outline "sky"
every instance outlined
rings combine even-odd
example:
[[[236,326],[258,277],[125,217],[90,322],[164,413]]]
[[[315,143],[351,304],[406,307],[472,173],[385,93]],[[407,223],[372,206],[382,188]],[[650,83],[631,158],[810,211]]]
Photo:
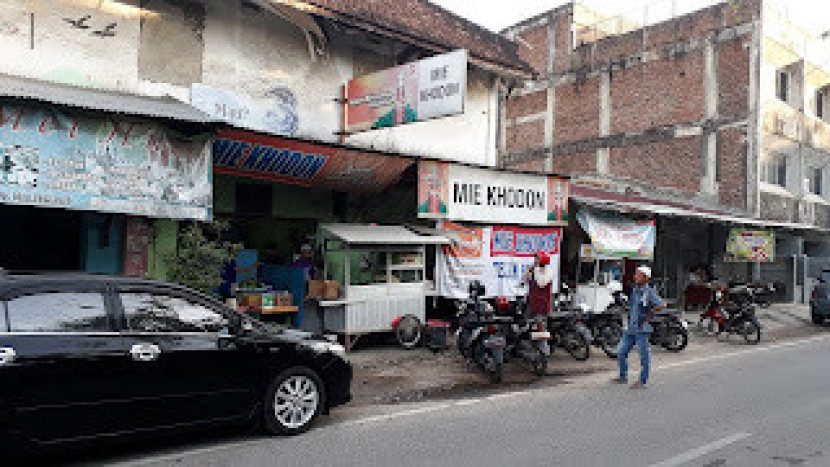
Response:
[[[540,13],[550,10],[567,2],[566,0],[431,0],[431,1],[491,30],[497,31]],[[830,0],[773,0],[779,9],[785,9],[792,19],[817,32],[830,31]],[[629,15],[641,17],[644,6],[649,5],[650,10],[667,11],[671,8],[672,0],[584,0],[582,3],[599,10],[614,15],[626,13]],[[676,5],[700,5],[701,7],[720,2],[716,0],[674,0]]]

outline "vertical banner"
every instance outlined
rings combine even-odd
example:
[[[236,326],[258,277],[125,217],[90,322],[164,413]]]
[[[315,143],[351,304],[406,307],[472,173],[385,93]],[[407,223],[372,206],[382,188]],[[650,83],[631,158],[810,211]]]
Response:
[[[436,276],[438,294],[443,297],[459,299],[467,296],[469,283],[477,280],[484,284],[487,297],[502,296],[513,297],[527,294],[527,288],[518,286],[527,271],[534,265],[536,251],[544,251],[551,256],[551,264],[554,269],[554,287],[558,287],[559,277],[559,260],[562,230],[558,227],[546,228],[529,228],[510,226],[473,227],[447,222],[441,222],[438,227],[447,232],[454,242],[441,248],[438,253]]]
[[[774,262],[775,258],[775,236],[773,231],[761,230],[751,230],[736,228],[731,229],[726,248],[726,261],[731,262]]]

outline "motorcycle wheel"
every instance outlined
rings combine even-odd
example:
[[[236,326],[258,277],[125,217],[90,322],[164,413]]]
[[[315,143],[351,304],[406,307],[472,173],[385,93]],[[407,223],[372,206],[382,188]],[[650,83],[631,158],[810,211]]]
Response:
[[[600,336],[599,345],[602,350],[610,359],[617,359],[617,350],[622,337],[622,329],[620,325],[615,323],[616,324],[607,324],[600,327],[598,334]]]
[[[667,329],[665,335],[664,335],[662,344],[665,349],[672,352],[679,352],[686,348],[688,344],[688,333],[680,327],[672,326]]]
[[[417,344],[421,341],[421,321],[416,316],[410,315],[405,315],[395,328],[395,336],[398,340],[398,344],[405,349],[414,349]]]
[[[760,342],[761,336],[761,331],[757,324],[750,320],[744,320],[740,325],[739,333],[740,333],[748,344],[756,345]]]
[[[590,356],[590,345],[584,336],[580,333],[576,331],[570,331],[565,334],[564,341],[564,346],[566,350],[572,357],[578,361],[582,361],[587,360]]]

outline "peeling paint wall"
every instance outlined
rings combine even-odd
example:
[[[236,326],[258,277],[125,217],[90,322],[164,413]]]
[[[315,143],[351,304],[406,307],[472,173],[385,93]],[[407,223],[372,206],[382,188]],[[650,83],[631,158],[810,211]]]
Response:
[[[105,89],[156,96],[170,96],[189,103],[196,87],[214,113],[224,113],[268,133],[334,142],[339,141],[340,110],[336,102],[342,85],[354,76],[396,64],[395,57],[402,49],[401,45],[389,47],[388,53],[369,54],[357,44],[362,37],[339,26],[326,25],[329,43],[324,55],[312,60],[304,31],[275,14],[240,0],[124,0],[116,3],[93,0],[4,0],[0,13],[0,73]],[[494,76],[476,69],[470,71],[465,114],[352,136],[345,143],[356,146],[486,165],[496,165],[497,95]]]

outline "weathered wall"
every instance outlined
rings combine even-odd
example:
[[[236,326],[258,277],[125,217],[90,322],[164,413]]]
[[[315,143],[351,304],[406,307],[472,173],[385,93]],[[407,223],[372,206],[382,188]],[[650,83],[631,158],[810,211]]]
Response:
[[[563,73],[540,79],[520,92],[509,112],[508,134],[510,161],[545,161],[547,169],[574,175],[596,173],[624,184],[632,180],[654,196],[669,196],[710,206],[713,201],[723,209],[747,210],[747,170],[752,132],[751,84],[754,23],[761,13],[759,0],[721,4],[633,32],[590,41],[573,49],[556,47],[553,59],[555,68],[561,63]],[[522,37],[542,37],[541,31],[560,30],[557,21],[573,20],[573,16],[553,16],[553,24],[542,15],[539,19],[521,24],[507,33],[521,31]],[[552,144],[534,147],[543,137],[531,134],[535,130],[544,134],[539,109],[545,102],[552,126]]]
[[[157,96],[169,95],[187,102],[193,85],[205,85],[228,115],[257,115],[256,128],[275,134],[337,142],[341,116],[335,98],[339,97],[341,85],[357,74],[395,65],[391,45],[385,56],[368,55],[356,47],[356,38],[333,28],[325,55],[312,60],[304,33],[294,25],[263,9],[243,5],[242,0],[142,0],[139,8],[94,0],[6,0],[0,10],[0,50],[5,58],[0,64],[0,73],[105,89]],[[347,144],[479,164],[496,164],[497,100],[493,75],[471,69],[465,111],[462,115],[349,137]],[[30,25],[34,13],[34,30]]]

